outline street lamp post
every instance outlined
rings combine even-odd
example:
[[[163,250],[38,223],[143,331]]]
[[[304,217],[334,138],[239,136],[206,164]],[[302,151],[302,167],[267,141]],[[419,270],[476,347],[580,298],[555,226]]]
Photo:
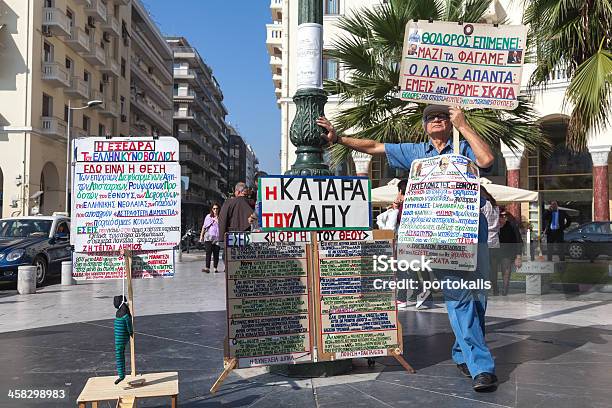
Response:
[[[82,110],[86,109],[103,104],[103,101],[99,100],[94,100],[88,101],[85,106],[76,108],[72,108],[71,104],[71,100],[68,100],[67,125],[67,133],[66,162],[65,191],[65,212],[69,214],[70,212],[68,207],[69,205],[69,191],[70,181],[71,159],[71,133],[72,111],[75,110]]]
[[[299,5],[298,24],[298,46],[297,91],[293,98],[297,109],[295,117],[290,128],[290,140],[296,146],[297,159],[286,175],[319,176],[327,176],[332,175],[323,158],[323,147],[327,142],[322,136],[324,129],[316,124],[318,117],[323,116],[327,97],[322,85],[323,0],[300,0]],[[294,377],[317,377],[339,375],[352,370],[352,359],[347,359],[332,361],[285,365],[272,365],[270,371]]]

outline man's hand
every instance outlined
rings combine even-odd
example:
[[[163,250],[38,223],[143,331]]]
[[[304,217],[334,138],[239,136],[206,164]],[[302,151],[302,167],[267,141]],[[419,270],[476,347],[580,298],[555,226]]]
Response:
[[[454,107],[449,107],[450,120],[454,127],[458,129],[462,129],[466,127],[467,126],[469,126],[465,118],[465,116],[461,108],[456,106],[452,106]]]
[[[337,140],[337,135],[335,129],[329,120],[323,116],[319,118],[318,118],[316,122],[317,124],[318,125],[326,129],[328,133],[322,133],[322,137],[330,143],[335,143]]]

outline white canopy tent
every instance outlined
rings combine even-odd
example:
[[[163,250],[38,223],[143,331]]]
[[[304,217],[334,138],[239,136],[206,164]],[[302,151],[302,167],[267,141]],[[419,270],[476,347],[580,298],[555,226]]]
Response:
[[[480,178],[481,184],[499,203],[520,202],[530,202],[538,200],[538,192],[531,191],[492,183],[491,181],[485,178]],[[386,205],[391,203],[395,200],[398,191],[397,185],[401,179],[394,178],[387,185],[376,188],[372,190],[372,203],[375,205]]]

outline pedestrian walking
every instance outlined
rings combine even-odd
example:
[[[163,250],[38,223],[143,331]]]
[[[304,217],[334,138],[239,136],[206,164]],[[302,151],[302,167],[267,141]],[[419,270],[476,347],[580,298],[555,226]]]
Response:
[[[236,184],[234,191],[234,196],[224,202],[219,215],[219,236],[222,243],[226,232],[235,231],[249,231],[251,226],[249,218],[254,212],[254,208],[250,204],[247,198],[248,192],[247,186],[243,181]]]
[[[500,249],[500,264],[502,272],[503,286],[501,295],[505,296],[508,294],[510,278],[513,268],[520,268],[522,265],[522,245],[523,241],[521,235],[516,219],[510,213],[503,209],[500,213],[499,223],[500,227],[499,233]]]
[[[210,213],[205,216],[200,235],[200,242],[203,242],[206,255],[205,266],[202,271],[210,274],[211,254],[213,259],[213,273],[218,273],[219,253],[220,249],[219,242],[220,238],[219,233],[219,214],[220,208],[219,204],[215,203],[211,206]]]
[[[417,159],[453,153],[453,146],[451,138],[453,126],[458,129],[465,139],[461,141],[457,154],[461,154],[469,158],[485,171],[493,164],[494,156],[486,142],[470,127],[460,108],[435,105],[428,105],[423,112],[423,127],[429,141],[421,143],[382,143],[374,140],[349,137],[337,134],[332,124],[324,117],[318,118],[317,123],[328,131],[322,135],[330,144],[340,144],[357,151],[369,154],[386,154],[389,166],[409,170],[413,161]],[[462,288],[452,289],[450,284],[443,289],[451,326],[456,338],[451,353],[454,360],[462,374],[472,376],[472,387],[478,391],[496,387],[495,363],[485,341],[485,329],[486,294],[485,290]],[[479,225],[479,240],[477,269],[472,272],[449,270],[435,270],[435,276],[442,281],[485,281],[488,277],[489,261],[487,244],[488,230],[486,218],[481,213]],[[480,205],[485,205],[482,198]]]

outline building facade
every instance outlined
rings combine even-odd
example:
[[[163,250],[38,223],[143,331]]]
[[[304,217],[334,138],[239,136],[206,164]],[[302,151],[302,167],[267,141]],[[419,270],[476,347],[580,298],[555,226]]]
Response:
[[[252,188],[256,187],[255,184],[255,177],[259,170],[258,165],[259,167],[259,161],[253,148],[250,144],[246,144],[246,162],[245,169],[246,171],[245,182],[248,186]]]
[[[174,124],[173,133],[180,143],[180,159],[182,176],[188,178],[188,189],[183,193],[182,202],[183,225],[194,227],[202,223],[204,215],[213,203],[222,203],[225,197],[228,181],[228,127],[225,122],[225,117],[228,113],[223,103],[223,95],[210,67],[206,63],[195,48],[184,37],[167,37],[166,40],[173,53],[174,59],[174,82],[173,93],[174,107],[173,112]]]
[[[554,146],[551,157],[539,151],[511,150],[504,145],[497,154],[498,160],[491,178],[498,183],[538,191],[540,196],[539,203],[509,203],[509,209],[516,215],[530,221],[538,233],[546,203],[553,199],[558,200],[561,206],[572,209],[573,219],[578,223],[594,220],[610,220],[612,186],[609,162],[612,145],[612,130],[591,135],[588,142],[588,151],[580,154],[571,154],[564,144],[570,108],[562,102],[569,82],[560,71],[546,89],[535,92],[533,97],[540,124]],[[295,160],[295,148],[289,140],[289,130],[296,111],[292,98],[297,89],[296,76],[297,52],[298,2],[286,0],[271,0],[272,23],[266,25],[267,35],[266,43],[269,55],[275,94],[281,113],[281,172],[288,170]],[[330,48],[335,38],[342,34],[336,24],[341,16],[363,7],[375,7],[385,2],[380,0],[324,0],[323,50]],[[377,187],[392,178],[403,175],[389,168],[385,156],[371,157],[353,154],[353,160],[347,165],[353,173],[368,174],[372,180],[372,188]],[[488,11],[484,22],[493,23],[507,18],[510,23],[521,24],[523,10],[521,2],[495,1]],[[322,70],[324,79],[346,78],[347,74],[336,60],[324,57]],[[338,98],[330,95],[325,109],[327,117],[333,118],[338,110]],[[525,64],[522,84],[526,85],[535,65]],[[341,109],[350,108],[351,102],[345,102]]]
[[[130,106],[129,115],[122,113],[121,121],[129,121],[129,136],[172,136],[172,119],[173,104],[172,97],[173,77],[172,66],[173,56],[172,51],[157,27],[140,1],[132,1],[130,40],[130,59],[129,68],[131,77],[130,84]]]
[[[130,0],[99,1],[63,0],[26,1],[20,0],[0,0],[0,18],[5,26],[0,35],[2,62],[0,70],[0,150],[0,176],[2,192],[2,216],[27,215],[39,212],[45,214],[65,210],[66,144],[69,108],[84,107],[88,101],[98,100],[103,103],[89,109],[72,110],[70,127],[72,138],[90,135],[128,134],[128,123],[120,120],[121,111],[120,101],[129,99],[129,72],[122,70],[122,61],[129,61],[130,53],[125,37],[130,30]],[[122,108],[128,113],[129,107],[126,103]]]
[[[228,189],[228,193],[233,193],[234,186],[239,182],[246,182],[247,174],[247,145],[241,135],[231,124],[229,127],[229,170]]]

